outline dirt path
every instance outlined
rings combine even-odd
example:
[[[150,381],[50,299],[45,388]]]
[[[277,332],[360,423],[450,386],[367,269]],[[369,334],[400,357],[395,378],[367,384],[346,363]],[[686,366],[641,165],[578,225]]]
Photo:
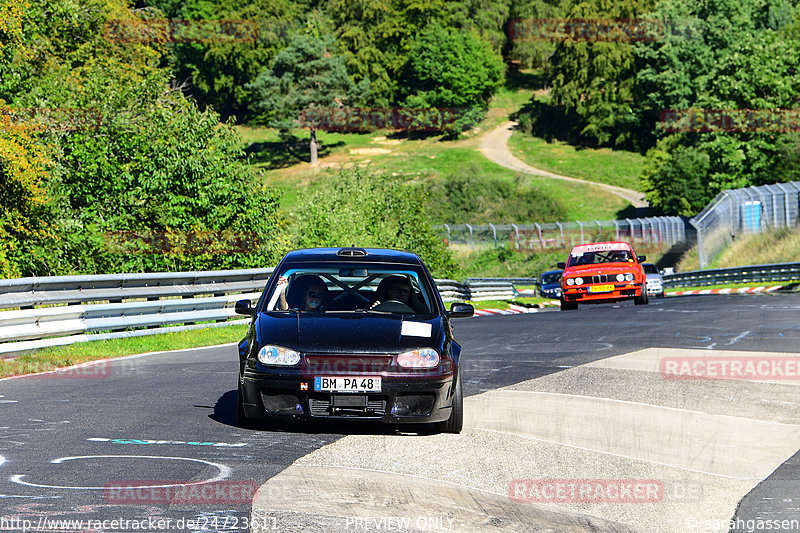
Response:
[[[560,175],[532,167],[528,165],[513,155],[509,149],[507,144],[516,122],[510,121],[501,125],[483,136],[480,145],[481,152],[490,160],[506,168],[529,174],[553,179],[557,179],[581,183],[604,189],[620,197],[629,202],[635,207],[647,207],[648,205],[643,193],[629,189]]]

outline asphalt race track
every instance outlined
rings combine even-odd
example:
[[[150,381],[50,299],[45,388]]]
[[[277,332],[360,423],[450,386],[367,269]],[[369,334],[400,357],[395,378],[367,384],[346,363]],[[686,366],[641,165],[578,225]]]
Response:
[[[368,424],[290,424],[245,431],[234,426],[237,362],[235,345],[125,358],[73,372],[0,380],[0,531],[190,531],[730,531],[774,530],[800,531],[800,486],[800,379],[664,379],[662,361],[713,356],[775,361],[800,352],[800,294],[668,297],[637,308],[633,304],[582,306],[579,310],[456,320],[456,335],[464,347],[465,429],[460,435],[430,435],[422,428],[397,428]],[[569,490],[582,484],[593,487],[577,499]],[[183,491],[183,500],[164,503],[169,491]],[[247,496],[260,487],[252,507]],[[213,482],[216,491],[201,491]]]

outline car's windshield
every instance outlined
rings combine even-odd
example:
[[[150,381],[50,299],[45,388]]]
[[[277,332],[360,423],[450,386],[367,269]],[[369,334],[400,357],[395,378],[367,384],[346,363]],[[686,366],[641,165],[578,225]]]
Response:
[[[541,282],[543,284],[553,284],[558,283],[561,277],[561,272],[553,272],[551,273],[546,273],[542,275]]]
[[[430,314],[435,307],[433,301],[430,287],[424,282],[420,272],[408,265],[385,265],[343,263],[288,265],[275,274],[277,281],[264,300],[264,311],[351,312],[369,311],[408,314]]]
[[[599,244],[576,246],[571,252],[568,261],[567,266],[571,267],[574,266],[621,262],[634,262],[634,257],[630,249],[625,245],[621,243],[606,243],[604,244]]]
[[[643,264],[643,269],[646,274],[659,274],[659,272],[655,265],[651,264]]]

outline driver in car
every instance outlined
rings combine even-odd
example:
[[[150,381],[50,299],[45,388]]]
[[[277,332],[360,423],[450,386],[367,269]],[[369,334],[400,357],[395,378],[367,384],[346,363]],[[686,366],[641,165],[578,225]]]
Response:
[[[384,302],[390,301],[394,301],[402,303],[414,309],[411,297],[412,293],[412,288],[408,279],[403,276],[394,275],[384,278],[379,284],[376,291],[376,299],[370,307],[372,309]]]

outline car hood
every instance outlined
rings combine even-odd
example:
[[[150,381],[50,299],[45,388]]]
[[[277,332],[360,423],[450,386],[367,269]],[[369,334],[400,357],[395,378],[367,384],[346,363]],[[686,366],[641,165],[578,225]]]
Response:
[[[276,344],[308,353],[395,353],[408,349],[423,347],[436,347],[441,343],[442,329],[442,319],[438,317],[404,317],[400,315],[379,315],[370,313],[358,314],[326,314],[293,313],[289,314],[262,314],[259,318],[259,345]]]

